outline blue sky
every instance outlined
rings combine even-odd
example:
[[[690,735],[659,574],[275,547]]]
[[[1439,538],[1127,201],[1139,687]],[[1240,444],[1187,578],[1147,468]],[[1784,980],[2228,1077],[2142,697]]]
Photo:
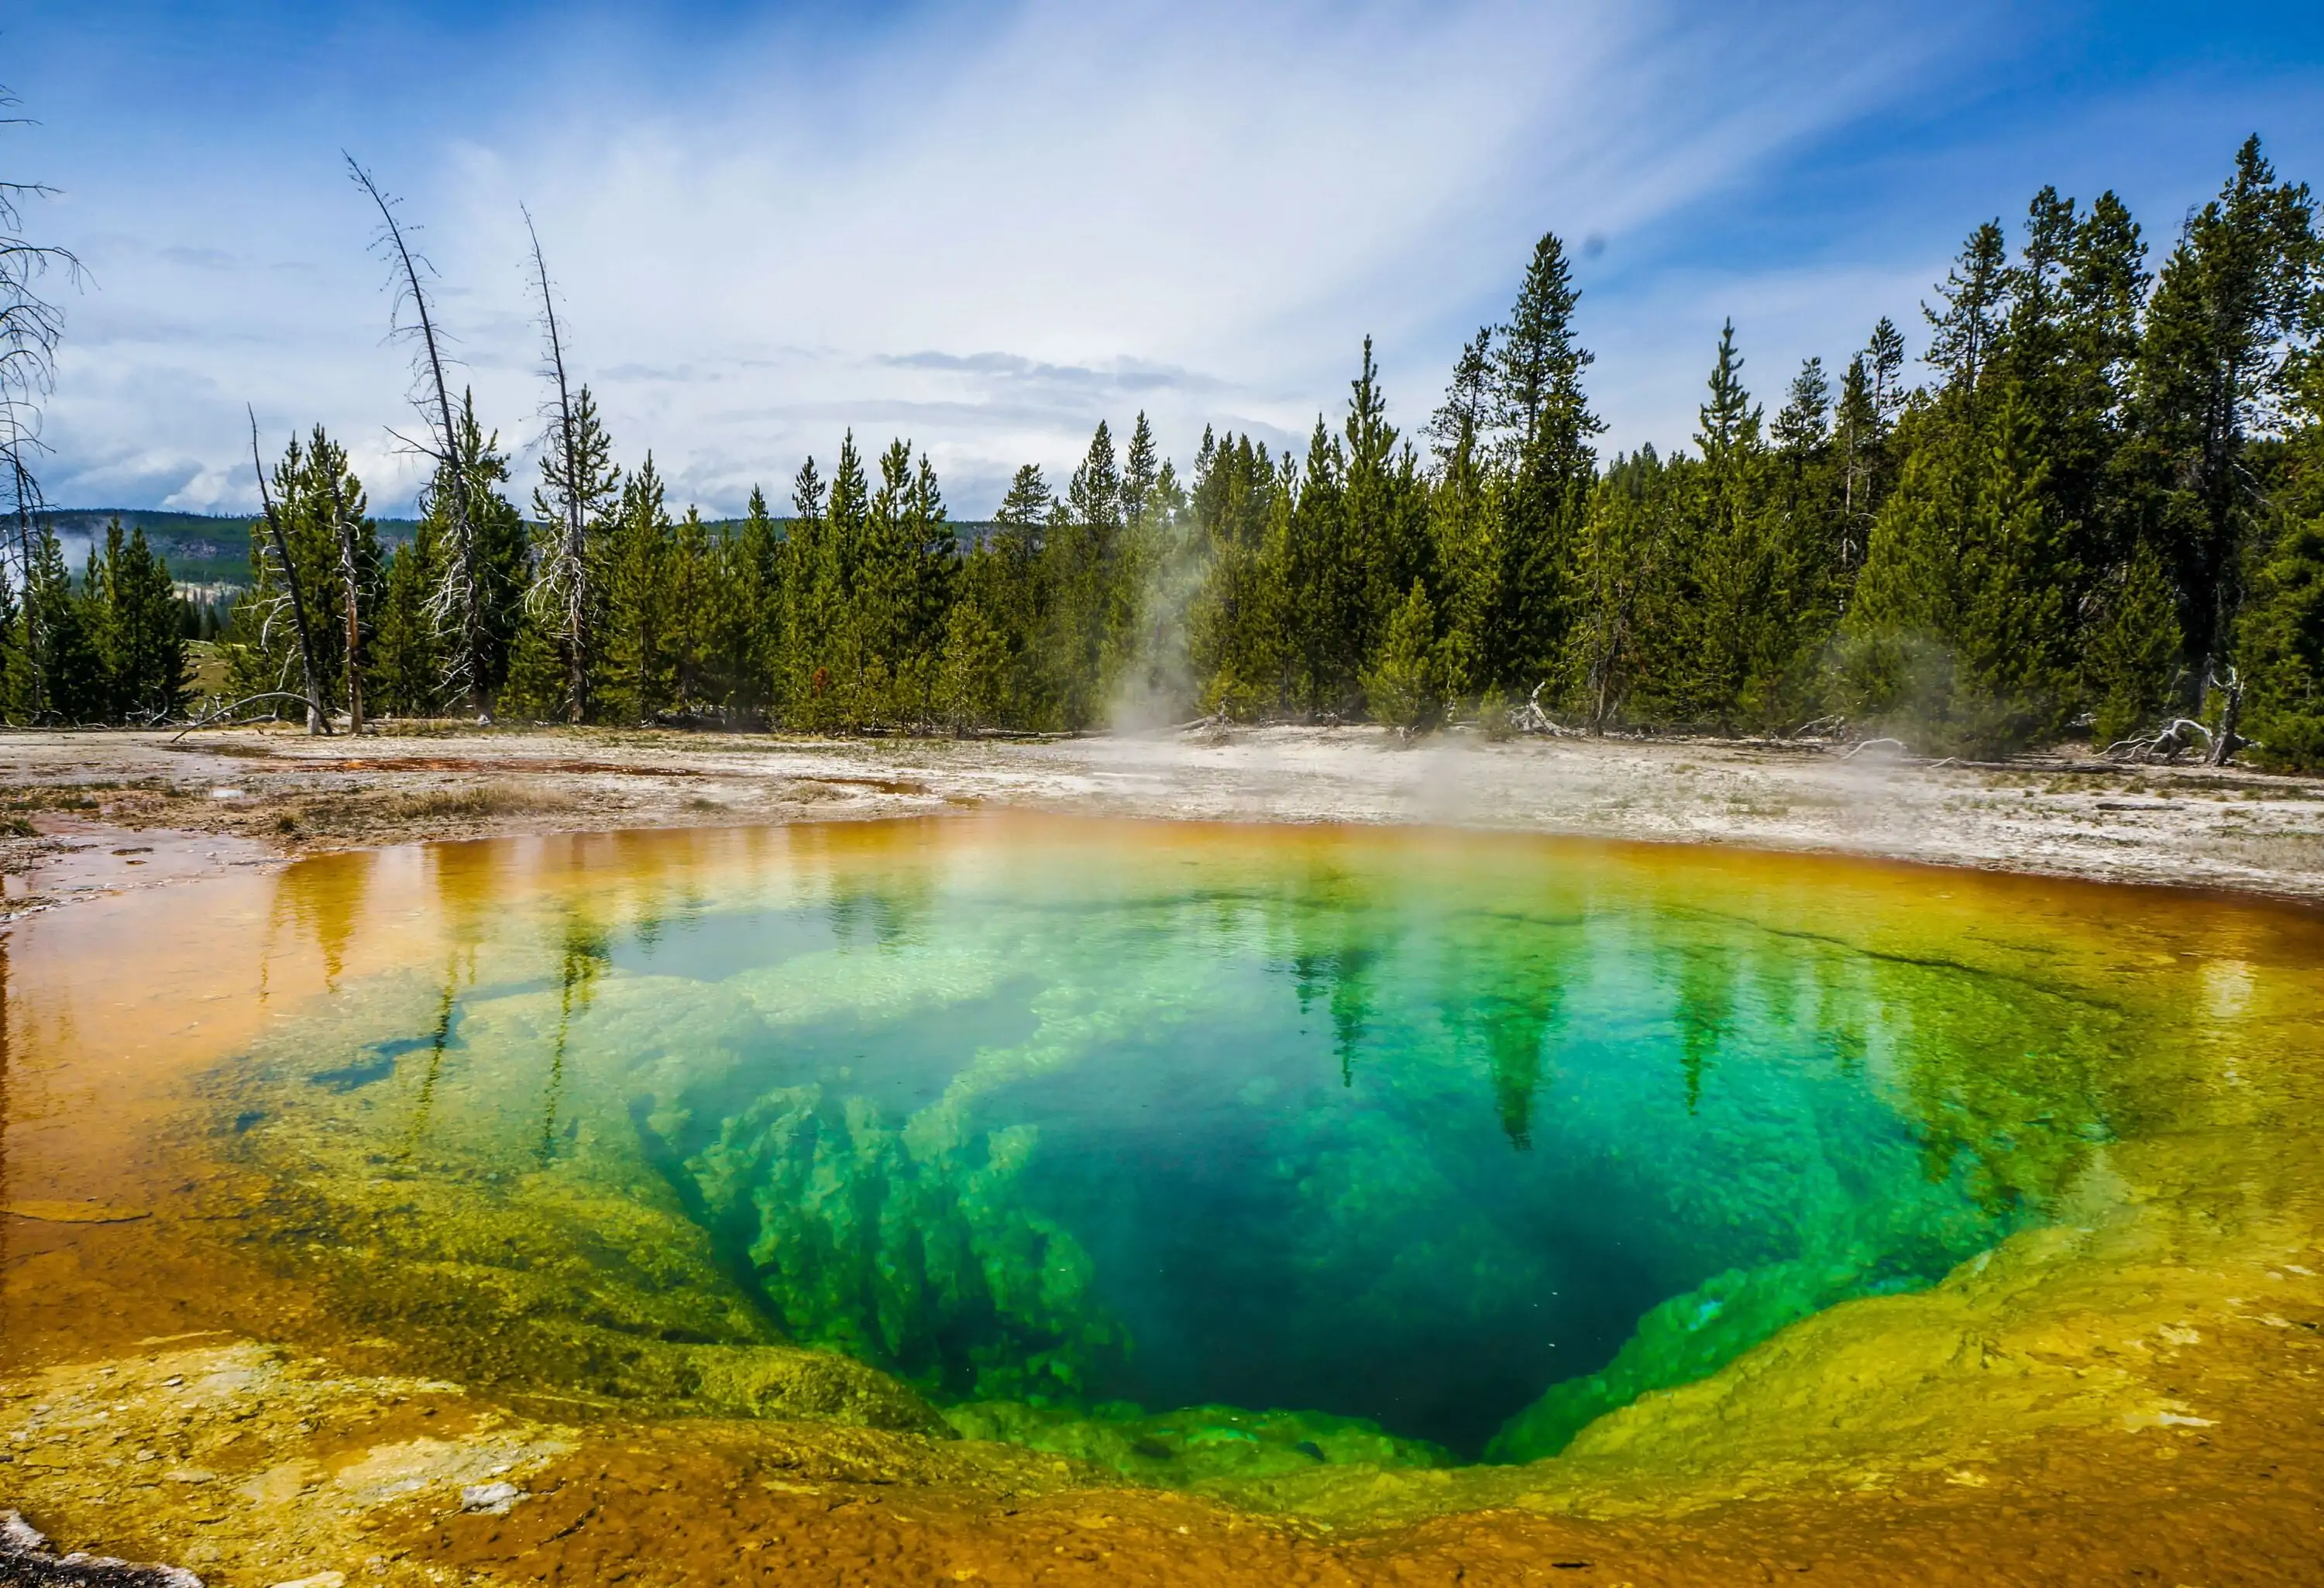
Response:
[[[1884,311],[1916,335],[1919,302],[1978,220],[2016,217],[2043,182],[2085,199],[2111,186],[2133,206],[2159,256],[2255,130],[2287,177],[2324,181],[2324,11],[2311,5],[1359,4],[1266,5],[752,5],[88,4],[0,9],[0,77],[40,124],[0,138],[4,173],[58,186],[31,224],[87,262],[47,424],[49,494],[60,503],[240,511],[253,505],[243,406],[254,405],[272,452],[292,427],[323,421],[352,449],[379,511],[403,510],[420,471],[387,432],[410,421],[370,223],[339,162],[352,150],[419,221],[463,370],[530,485],[540,397],[519,204],[538,220],[581,374],[597,390],[625,461],[651,448],[677,501],[729,512],[760,482],[779,500],[802,457],[901,433],[935,457],[957,517],[987,513],[1018,462],[1041,461],[1060,485],[1096,420],[1147,412],[1183,466],[1206,421],[1297,444],[1321,409],[1337,419],[1364,335],[1375,336],[1396,421],[1424,423],[1462,339],[1504,312],[1535,236],[1554,228],[1576,247],[1593,395],[1616,445],[1684,443],[1720,320],[1734,317],[1753,387],[1772,402],[1804,355],[1841,362]]]

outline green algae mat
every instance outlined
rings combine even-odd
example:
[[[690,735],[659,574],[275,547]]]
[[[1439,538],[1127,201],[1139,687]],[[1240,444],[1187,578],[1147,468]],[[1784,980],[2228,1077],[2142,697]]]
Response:
[[[307,859],[267,879],[141,901],[137,923],[57,920],[42,949],[81,979],[82,1032],[22,1030],[18,1042],[134,1051],[153,1079],[89,1085],[77,1149],[54,1111],[15,1123],[12,1196],[58,1228],[79,1207],[136,1214],[102,1143],[135,1138],[155,1164],[143,1202],[182,1198],[244,1287],[280,1290],[279,1327],[548,1407],[819,1419],[1028,1446],[1167,1486],[1511,1465],[1589,1447],[1591,1425],[1719,1371],[1836,1306],[1966,1282],[2004,1245],[2080,1219],[2124,1152],[2218,1122],[2223,1096],[2262,1128],[2293,1099],[2270,1054],[2316,1051],[2318,923],[2301,912],[2166,894],[1831,861],[1419,831],[1255,828],[970,817],[930,821],[515,840]],[[200,991],[222,955],[233,996]]]

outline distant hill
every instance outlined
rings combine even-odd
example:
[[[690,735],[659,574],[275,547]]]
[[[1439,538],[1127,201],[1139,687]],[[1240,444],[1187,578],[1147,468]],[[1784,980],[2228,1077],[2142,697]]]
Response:
[[[125,531],[142,527],[149,542],[167,564],[172,579],[184,586],[244,586],[249,582],[250,517],[128,509],[58,509],[49,515],[60,540],[65,543],[68,563],[77,576],[91,543],[101,543],[108,523],[117,517]],[[382,519],[374,521],[383,548],[408,543],[416,532],[416,520]]]
[[[141,527],[178,584],[194,586],[247,586],[252,518],[150,510],[94,508],[53,510],[49,517],[65,548],[69,565],[77,577],[91,543],[101,543],[108,523],[117,516],[125,531]],[[383,549],[409,543],[416,534],[417,520],[380,518],[374,521]],[[982,542],[997,526],[985,522],[962,521],[951,525],[964,549]],[[709,521],[714,529],[739,529],[742,520]],[[787,532],[789,520],[777,520],[778,530]]]

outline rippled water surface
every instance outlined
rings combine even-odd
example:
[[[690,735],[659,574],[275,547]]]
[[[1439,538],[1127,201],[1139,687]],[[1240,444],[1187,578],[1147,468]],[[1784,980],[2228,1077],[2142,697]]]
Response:
[[[959,1429],[1155,1471],[1218,1460],[1433,1464],[1552,1455],[1602,1413],[1713,1371],[1797,1319],[1854,1298],[1920,1289],[2059,1211],[2120,1141],[2166,1131],[2236,1064],[2245,1022],[2276,1019],[2315,946],[2306,917],[2161,895],[1831,862],[1446,835],[967,819],[504,842],[303,861],[274,881],[180,893],[113,922],[111,948],[60,923],[27,948],[79,957],[81,1015],[166,1079],[75,1093],[73,1011],[36,1005],[15,1046],[47,1056],[42,1095],[127,1118],[176,1174],[189,1159],[217,1165],[204,1240],[304,1298],[306,1327],[388,1343],[452,1376],[573,1396],[733,1405],[732,1347],[816,1346],[892,1375]],[[78,1150],[18,1080],[12,1196],[103,1209],[100,1128]],[[103,950],[148,992],[107,1029],[88,955]],[[205,955],[232,956],[234,995],[189,1023]]]

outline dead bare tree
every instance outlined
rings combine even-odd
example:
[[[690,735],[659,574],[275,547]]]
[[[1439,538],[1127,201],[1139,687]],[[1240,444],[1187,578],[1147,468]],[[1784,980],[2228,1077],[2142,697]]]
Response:
[[[2222,711],[2218,728],[2211,743],[2208,762],[2214,766],[2227,766],[2238,750],[2249,742],[2240,738],[2237,730],[2244,689],[2238,670],[2230,665],[2226,667],[2224,679],[2215,671],[2209,682],[2222,696]]]
[[[551,427],[543,473],[549,494],[540,500],[557,512],[554,531],[544,547],[540,573],[528,599],[558,603],[567,673],[567,718],[576,725],[585,718],[586,700],[586,628],[589,593],[586,536],[586,479],[592,465],[581,456],[575,411],[551,287],[537,231],[528,210],[524,210],[537,291],[540,294],[548,365],[556,389],[548,416]]]
[[[445,683],[466,695],[470,708],[482,719],[490,714],[485,690],[484,594],[479,547],[458,428],[450,405],[439,335],[423,283],[424,257],[413,253],[406,229],[396,217],[396,205],[349,153],[345,156],[353,180],[372,201],[383,218],[375,246],[390,259],[392,298],[391,336],[408,336],[415,341],[413,402],[435,434],[430,443],[406,445],[436,461],[438,479],[448,485],[450,514],[444,540],[445,564],[441,579],[429,602],[430,617],[439,629],[456,628],[458,643],[452,648]],[[405,325],[401,313],[409,303],[414,322]]]
[[[308,711],[307,730],[310,735],[327,734],[330,732],[319,688],[314,640],[296,569],[269,487],[260,449],[254,411],[250,414],[254,466],[257,476],[263,514],[277,562],[284,581],[290,610],[295,628]],[[262,624],[262,639],[276,614],[270,612]]]
[[[345,611],[345,687],[351,735],[361,735],[364,730],[361,675],[361,573],[357,554],[355,526],[347,513],[341,486],[342,470],[337,448],[334,447],[320,460],[329,479],[329,496],[339,556],[339,569]]]
[[[63,334],[63,310],[41,294],[40,284],[51,271],[60,272],[76,286],[87,278],[78,259],[65,248],[32,243],[23,235],[23,201],[51,196],[55,190],[42,183],[0,180],[0,485],[9,491],[14,535],[0,546],[0,578],[12,578],[19,594],[30,595],[36,541],[35,522],[47,509],[32,461],[44,449],[39,434],[42,403],[54,387],[55,355]],[[42,615],[27,600],[23,616],[32,716],[36,720],[45,714],[48,682]],[[0,87],[0,110],[14,109],[22,102]],[[0,115],[0,126],[31,125],[29,118]]]
[[[1558,737],[1572,736],[1574,731],[1557,722],[1539,705],[1539,697],[1549,680],[1544,679],[1536,684],[1524,705],[1510,712],[1510,724],[1517,732],[1543,736]]]
[[[2204,744],[2206,762],[2211,760],[2217,742],[2209,727],[2193,719],[2181,717],[2168,720],[2150,734],[2139,735],[2112,743],[2101,752],[2107,760],[2173,764],[2200,738]]]

